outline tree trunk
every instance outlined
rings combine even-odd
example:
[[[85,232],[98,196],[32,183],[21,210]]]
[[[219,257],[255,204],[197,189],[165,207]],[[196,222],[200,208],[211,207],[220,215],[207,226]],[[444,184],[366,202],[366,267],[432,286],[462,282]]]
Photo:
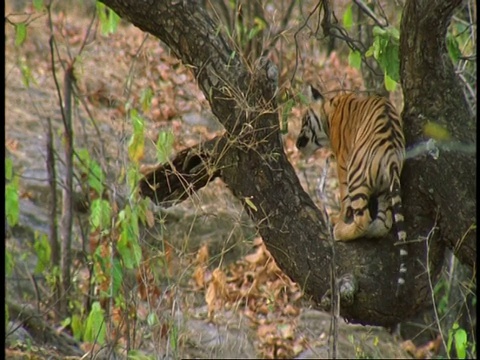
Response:
[[[429,252],[426,237],[410,245],[406,288],[410,295],[398,300],[394,296],[399,267],[399,258],[393,234],[381,240],[361,239],[349,244],[331,242],[330,232],[321,212],[302,188],[294,170],[284,152],[279,130],[279,122],[275,98],[277,75],[276,68],[263,58],[259,60],[251,73],[247,69],[203,9],[192,1],[161,1],[151,2],[132,0],[102,0],[106,5],[141,29],[158,37],[192,70],[214,113],[225,127],[225,135],[183,152],[172,162],[174,166],[161,166],[147,174],[140,186],[144,194],[161,203],[165,195],[167,200],[172,200],[170,193],[177,191],[182,199],[186,187],[198,188],[194,183],[204,185],[206,177],[219,176],[237,198],[241,200],[268,248],[283,271],[296,281],[319,305],[336,278],[353,278],[354,296],[341,301],[340,314],[348,320],[355,322],[388,326],[404,320],[424,307],[430,298],[430,283],[426,270],[427,258],[431,263],[432,273],[436,272],[442,259],[443,249],[435,233],[428,237]],[[409,239],[416,239],[429,233],[434,223],[436,209],[430,197],[412,186],[406,188],[405,218]]]
[[[476,229],[469,230],[472,225],[476,225],[476,154],[444,150],[453,142],[473,146],[476,141],[476,126],[475,117],[471,114],[447,50],[446,41],[446,34],[454,9],[461,4],[462,0],[408,0],[402,16],[400,43],[400,74],[404,97],[403,116],[407,145],[415,145],[427,139],[424,133],[426,123],[432,121],[447,129],[451,137],[446,143],[438,142],[439,155],[437,160],[431,157],[408,160],[405,165],[403,188],[404,193],[411,194],[406,198],[423,205],[424,210],[438,213],[437,225],[441,233],[441,237],[462,263],[475,267],[476,257]]]

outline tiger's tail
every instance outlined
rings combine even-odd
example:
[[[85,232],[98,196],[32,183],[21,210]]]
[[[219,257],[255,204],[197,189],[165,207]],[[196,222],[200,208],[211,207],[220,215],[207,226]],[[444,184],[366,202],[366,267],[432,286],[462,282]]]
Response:
[[[403,291],[405,282],[405,278],[407,270],[406,266],[408,254],[406,240],[406,233],[403,213],[403,209],[401,195],[400,180],[398,176],[397,176],[392,184],[391,192],[392,196],[392,205],[394,218],[397,232],[397,236],[399,241],[396,245],[398,245],[400,249],[399,251],[400,259],[400,265],[398,277],[396,293],[395,296],[399,297]]]

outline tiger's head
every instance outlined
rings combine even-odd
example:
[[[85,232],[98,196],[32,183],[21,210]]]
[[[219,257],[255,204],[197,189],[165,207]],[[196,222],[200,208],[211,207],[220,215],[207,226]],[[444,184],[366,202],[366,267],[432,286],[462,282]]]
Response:
[[[302,153],[305,158],[309,158],[317,149],[324,147],[330,148],[330,143],[328,135],[328,124],[324,106],[326,102],[324,98],[320,92],[312,86],[310,85],[307,92],[310,102],[310,104],[302,119],[302,127],[296,142],[297,149]]]

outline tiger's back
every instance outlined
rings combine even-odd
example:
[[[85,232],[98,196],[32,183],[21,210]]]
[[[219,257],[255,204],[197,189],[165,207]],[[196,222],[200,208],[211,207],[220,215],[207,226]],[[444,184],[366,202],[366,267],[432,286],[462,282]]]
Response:
[[[335,156],[337,163],[337,171],[340,187],[341,210],[339,216],[332,218],[335,241],[348,241],[363,237],[382,237],[390,231],[393,222],[392,215],[393,211],[400,246],[401,264],[398,284],[399,290],[405,281],[406,237],[401,199],[400,176],[405,155],[405,143],[401,118],[389,100],[381,96],[358,97],[354,94],[338,95],[329,100],[324,99],[318,91],[312,88],[311,93],[312,102],[303,119],[301,132],[297,140],[297,148],[308,156],[321,147],[329,147]]]

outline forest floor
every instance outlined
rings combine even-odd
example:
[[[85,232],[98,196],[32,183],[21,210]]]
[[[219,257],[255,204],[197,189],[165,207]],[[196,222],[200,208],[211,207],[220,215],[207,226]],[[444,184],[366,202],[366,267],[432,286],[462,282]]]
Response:
[[[189,69],[183,66],[162,43],[131,25],[122,22],[113,34],[103,35],[96,23],[91,27],[92,16],[85,11],[66,10],[54,12],[51,24],[45,12],[39,13],[28,7],[17,12],[7,3],[5,101],[6,157],[12,160],[14,172],[19,175],[20,214],[18,223],[6,231],[6,251],[11,258],[11,267],[6,275],[6,354],[8,359],[41,359],[126,358],[133,359],[182,358],[331,358],[335,339],[338,358],[396,358],[409,356],[401,342],[383,328],[347,324],[339,318],[337,329],[333,329],[333,316],[314,309],[299,287],[277,267],[239,203],[220,181],[215,181],[181,204],[167,210],[152,207],[155,220],[143,229],[139,241],[143,250],[142,265],[134,270],[125,269],[121,286],[122,306],[104,301],[102,305],[107,315],[107,340],[103,347],[74,332],[72,323],[55,320],[55,305],[52,301],[49,267],[39,270],[38,243],[48,233],[52,195],[49,188],[46,164],[48,118],[52,124],[54,143],[58,159],[63,159],[62,140],[63,126],[54,71],[62,89],[65,63],[75,57],[75,74],[78,90],[74,110],[75,149],[86,149],[105,171],[115,204],[128,198],[125,174],[129,165],[128,144],[133,130],[128,116],[130,108],[138,108],[144,121],[145,148],[141,164],[156,164],[156,143],[160,133],[171,132],[173,136],[172,154],[222,133],[222,127],[213,116]],[[361,88],[362,82],[359,72],[349,66],[346,57],[333,52],[328,56],[313,46],[301,51],[303,60],[298,68],[295,82],[314,79],[321,73],[321,84],[327,87]],[[82,254],[94,245],[91,237],[82,233],[83,225],[88,221],[88,211],[77,210],[75,214],[73,249],[76,255],[72,267],[76,298],[71,301],[72,312],[78,312],[84,327],[88,313],[80,311],[93,291],[98,298],[98,289],[92,289],[91,274]],[[315,198],[326,155],[321,152],[308,162],[301,158],[293,143],[300,127],[301,106],[294,106],[290,114],[288,133],[283,136],[286,151],[306,190]],[[295,47],[292,43],[282,56],[281,84],[286,84],[294,64]],[[28,24],[26,40],[20,45],[16,44],[15,23],[27,20]],[[49,41],[52,30],[57,44],[53,68]],[[328,181],[332,204],[336,199],[334,178]],[[65,171],[58,160],[57,170],[60,184]],[[145,105],[145,93],[153,94],[150,106]],[[76,183],[76,192],[82,194],[81,185]],[[64,61],[58,61],[58,53]]]

